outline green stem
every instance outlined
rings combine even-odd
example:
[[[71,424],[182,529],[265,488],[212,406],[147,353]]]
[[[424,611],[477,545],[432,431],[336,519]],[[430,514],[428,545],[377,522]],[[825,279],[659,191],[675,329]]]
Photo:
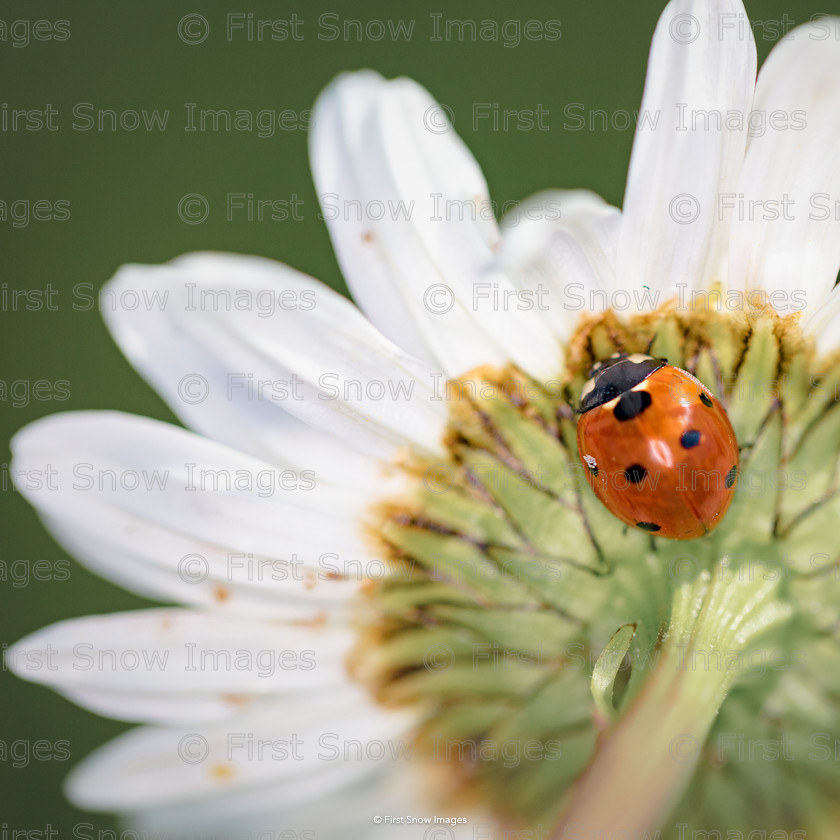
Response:
[[[615,725],[603,734],[594,757],[576,784],[569,804],[552,836],[554,840],[583,836],[611,836],[620,830],[627,837],[654,837],[680,800],[693,775],[703,747],[723,701],[740,673],[731,664],[734,653],[744,655],[756,636],[789,617],[789,609],[777,598],[777,582],[760,573],[740,581],[734,572],[719,566],[715,571],[679,588],[675,594],[669,631],[651,675]]]

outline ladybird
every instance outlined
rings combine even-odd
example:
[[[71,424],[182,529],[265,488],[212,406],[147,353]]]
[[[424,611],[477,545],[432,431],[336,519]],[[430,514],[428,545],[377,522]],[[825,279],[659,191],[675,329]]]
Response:
[[[595,365],[581,393],[577,437],[580,458],[593,491],[612,513],[629,525],[658,536],[681,540],[697,538],[716,528],[731,503],[738,475],[739,453],[736,437],[723,406],[701,382],[688,372],[668,364],[666,360],[640,354],[617,354]]]

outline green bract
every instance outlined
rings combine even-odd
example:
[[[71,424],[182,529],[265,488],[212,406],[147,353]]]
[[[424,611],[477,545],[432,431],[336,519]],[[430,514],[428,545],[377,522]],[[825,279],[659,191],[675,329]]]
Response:
[[[458,785],[475,790],[520,828],[560,826],[558,838],[584,824],[588,833],[621,825],[629,838],[662,827],[661,838],[684,837],[691,828],[733,831],[819,829],[840,784],[840,646],[836,638],[840,592],[834,524],[837,515],[836,474],[840,421],[835,395],[840,373],[803,345],[795,319],[781,319],[770,312],[737,316],[709,311],[685,313],[662,312],[623,323],[609,313],[589,321],[576,336],[564,385],[541,386],[514,370],[481,369],[450,385],[449,461],[414,465],[417,493],[381,510],[377,538],[387,547],[394,571],[370,596],[371,615],[353,669],[387,704],[419,704],[426,720],[417,737],[432,761],[449,766]],[[648,351],[696,374],[726,405],[741,447],[741,472],[732,506],[719,527],[706,537],[686,542],[670,541],[627,528],[594,498],[578,461],[573,408],[591,362],[616,352]]]

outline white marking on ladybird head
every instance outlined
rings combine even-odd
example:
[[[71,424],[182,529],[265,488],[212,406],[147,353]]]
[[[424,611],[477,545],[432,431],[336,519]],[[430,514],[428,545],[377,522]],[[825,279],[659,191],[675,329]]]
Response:
[[[583,401],[588,394],[591,393],[595,386],[594,378],[590,378],[584,385],[581,391],[580,400]]]
[[[629,361],[636,364],[651,360],[653,357],[645,354],[637,353],[628,356],[627,359]]]

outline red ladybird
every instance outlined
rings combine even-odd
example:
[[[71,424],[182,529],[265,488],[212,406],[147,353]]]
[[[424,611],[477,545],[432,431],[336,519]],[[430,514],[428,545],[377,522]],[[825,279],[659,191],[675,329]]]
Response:
[[[594,492],[612,513],[628,524],[654,534],[674,539],[691,539],[705,535],[719,524],[733,497],[738,472],[739,454],[736,438],[724,408],[711,392],[691,374],[645,354],[618,354],[594,366],[589,380],[581,391],[577,436],[579,453]]]

